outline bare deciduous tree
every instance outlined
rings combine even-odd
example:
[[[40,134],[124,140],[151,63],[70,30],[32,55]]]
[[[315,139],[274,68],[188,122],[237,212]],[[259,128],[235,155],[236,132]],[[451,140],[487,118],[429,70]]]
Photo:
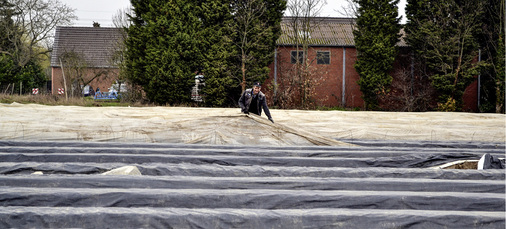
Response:
[[[312,41],[311,35],[313,31],[319,27],[322,19],[318,17],[321,13],[323,8],[326,4],[326,0],[290,0],[287,6],[287,10],[290,17],[288,17],[289,22],[286,24],[285,32],[295,49],[295,55],[290,58],[295,58],[295,62],[290,69],[282,69],[281,73],[284,85],[280,86],[286,91],[280,91],[280,96],[277,100],[283,103],[287,103],[282,101],[294,96],[300,96],[300,106],[304,108],[312,105],[312,97],[315,93],[315,87],[319,84],[322,79],[317,76],[320,75],[312,65],[317,59],[310,59],[308,54],[310,49],[310,45]],[[291,98],[290,101],[296,101],[297,99]]]
[[[128,28],[131,24],[131,22],[129,20],[128,15],[130,15],[134,14],[134,13],[130,7],[122,9],[119,9],[115,15],[113,15],[113,25],[117,28]],[[125,35],[126,37],[126,32]]]
[[[96,68],[92,68],[88,62],[84,58],[84,54],[70,50],[68,51],[64,51],[59,57],[63,66],[65,78],[62,78],[62,85],[64,84],[65,88],[70,88],[68,93],[73,97],[78,97],[82,96],[82,87],[90,84],[93,80],[100,79],[106,79],[101,76],[109,76],[109,69]]]
[[[338,13],[345,17],[352,18],[356,17],[357,16],[358,8],[358,4],[356,3],[352,0],[346,0],[346,5],[341,7],[341,9],[336,11],[338,12]]]
[[[75,10],[57,0],[10,0],[15,6],[15,11],[19,13],[13,17],[15,27],[11,28],[0,28],[1,29],[21,29],[22,33],[12,33],[19,34],[20,37],[11,37],[12,41],[15,46],[15,50],[6,53],[12,56],[16,61],[19,66],[24,66],[30,61],[44,59],[50,53],[56,26],[63,25],[68,25],[77,18],[74,13]]]
[[[125,54],[127,47],[126,45],[127,35],[126,29],[131,25],[131,23],[128,18],[128,14],[129,15],[135,14],[131,8],[119,9],[113,17],[113,23],[116,28],[120,29],[120,39],[114,41],[112,46],[109,51],[111,54],[111,66],[116,66],[119,70],[116,81],[117,83],[117,91],[120,92],[124,84],[131,85],[126,83],[127,78],[126,75],[126,67],[124,64]],[[128,97],[131,97],[133,92],[132,88],[128,88]]]
[[[412,73],[412,68],[416,66],[409,66],[404,68],[399,68],[392,74],[393,78],[389,93],[384,95],[380,96],[380,100],[385,109],[406,112],[416,112],[425,111],[433,109],[433,102],[435,91],[433,87],[431,86],[428,78],[421,76],[414,76]]]
[[[241,66],[241,76],[240,83],[242,91],[246,89],[248,65],[255,59],[251,52],[255,50],[265,43],[259,41],[269,32],[265,22],[260,19],[265,16],[266,11],[266,7],[264,2],[260,0],[254,0],[246,1],[238,0],[240,1],[235,1],[233,6],[236,11],[234,30],[236,31],[238,39],[235,44],[240,51],[239,55]]]

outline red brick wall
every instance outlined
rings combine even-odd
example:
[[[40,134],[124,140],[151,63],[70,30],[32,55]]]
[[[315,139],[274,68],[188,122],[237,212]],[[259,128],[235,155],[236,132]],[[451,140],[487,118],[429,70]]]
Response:
[[[117,79],[118,74],[120,69],[97,69],[89,68],[84,75],[84,79],[92,79],[96,75],[102,72],[101,76],[93,80],[90,84],[96,92],[97,86],[103,92],[107,92],[111,86]],[[52,94],[58,94],[58,88],[64,88],[63,83],[64,82],[62,73],[61,68],[57,67],[52,67]],[[71,76],[70,73],[65,72],[66,80],[68,82]],[[70,82],[67,83],[67,90],[70,90]]]
[[[315,105],[331,107],[338,106],[343,107],[342,101],[343,75],[343,49],[345,49],[346,56],[345,67],[345,76],[346,80],[345,85],[345,103],[344,107],[351,108],[357,107],[364,108],[364,103],[358,82],[359,76],[355,70],[354,65],[357,59],[357,50],[353,47],[311,47],[308,52],[308,56],[311,63],[314,87],[313,95]],[[282,46],[277,48],[277,81],[278,85],[277,92],[277,97],[284,91],[288,91],[287,85],[285,81],[293,74],[290,70],[295,65],[291,63],[290,56],[290,52],[297,50],[294,47]],[[464,111],[478,111],[477,102],[477,83],[475,80],[466,90],[463,98],[464,102]],[[272,106],[278,98],[274,98],[274,89],[273,85],[274,77],[274,63],[270,65],[271,72],[269,77],[264,84],[268,87],[261,90],[269,97],[268,101]],[[411,60],[408,51],[404,50],[404,52],[400,52],[394,65],[393,75],[399,68],[410,69]],[[318,65],[315,60],[317,51],[330,51],[331,55],[330,61],[330,65]],[[292,102],[296,104],[300,104],[300,92],[292,90],[291,94],[294,98]],[[395,110],[395,104],[383,104],[383,108],[389,110],[389,106]],[[424,86],[422,85],[417,87],[429,88],[430,85]],[[426,99],[435,101],[436,97]],[[415,92],[422,89],[416,88]],[[430,109],[430,104],[425,107]],[[431,84],[428,80],[426,83]]]
[[[313,99],[314,104],[318,106],[328,106],[326,107],[342,106],[343,72],[343,49],[345,49],[346,58],[345,65],[345,107],[363,107],[364,103],[361,97],[361,93],[357,82],[359,77],[353,66],[356,60],[356,48],[330,47],[311,47],[308,51],[308,57],[312,73],[311,75],[313,88],[310,92]],[[278,96],[281,92],[289,90],[287,81],[289,77],[294,74],[293,70],[294,66],[291,62],[290,52],[297,50],[292,47],[278,47],[277,52],[277,82],[279,87],[277,92]],[[316,55],[317,51],[330,51],[330,65],[316,64]],[[263,84],[271,85],[266,93],[269,97],[274,95],[272,84],[274,80],[274,64],[270,64],[271,72],[268,80]],[[293,102],[300,105],[300,94],[296,89],[290,93],[295,97]]]

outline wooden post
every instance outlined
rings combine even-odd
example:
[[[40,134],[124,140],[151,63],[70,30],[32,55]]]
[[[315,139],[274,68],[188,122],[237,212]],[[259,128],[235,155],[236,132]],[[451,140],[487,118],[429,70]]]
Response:
[[[62,71],[62,74],[64,82],[64,93],[66,97],[66,101],[68,101],[68,93],[66,85],[66,80],[65,78],[63,65],[61,59],[60,60],[59,58]]]

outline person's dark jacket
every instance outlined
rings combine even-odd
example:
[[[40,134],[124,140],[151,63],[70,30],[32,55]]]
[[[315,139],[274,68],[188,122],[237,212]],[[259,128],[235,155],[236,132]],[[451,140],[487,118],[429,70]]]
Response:
[[[245,113],[249,113],[250,109],[250,106],[256,106],[258,113],[255,113],[260,116],[262,112],[262,108],[264,110],[266,115],[269,119],[269,120],[273,121],[268,107],[266,101],[265,95],[260,91],[257,95],[258,96],[256,104],[250,104],[253,99],[253,91],[252,89],[248,89],[243,92],[243,93],[239,100],[239,104],[241,108],[241,112]]]

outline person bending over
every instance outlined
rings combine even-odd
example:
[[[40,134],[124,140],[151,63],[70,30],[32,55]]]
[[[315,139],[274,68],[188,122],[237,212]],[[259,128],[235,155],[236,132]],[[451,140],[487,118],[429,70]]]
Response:
[[[248,89],[244,91],[239,100],[239,104],[241,108],[241,112],[247,114],[252,113],[261,116],[262,110],[263,109],[266,115],[271,122],[274,123],[267,105],[266,99],[265,95],[261,91],[261,86],[259,82],[253,83],[253,88]]]

